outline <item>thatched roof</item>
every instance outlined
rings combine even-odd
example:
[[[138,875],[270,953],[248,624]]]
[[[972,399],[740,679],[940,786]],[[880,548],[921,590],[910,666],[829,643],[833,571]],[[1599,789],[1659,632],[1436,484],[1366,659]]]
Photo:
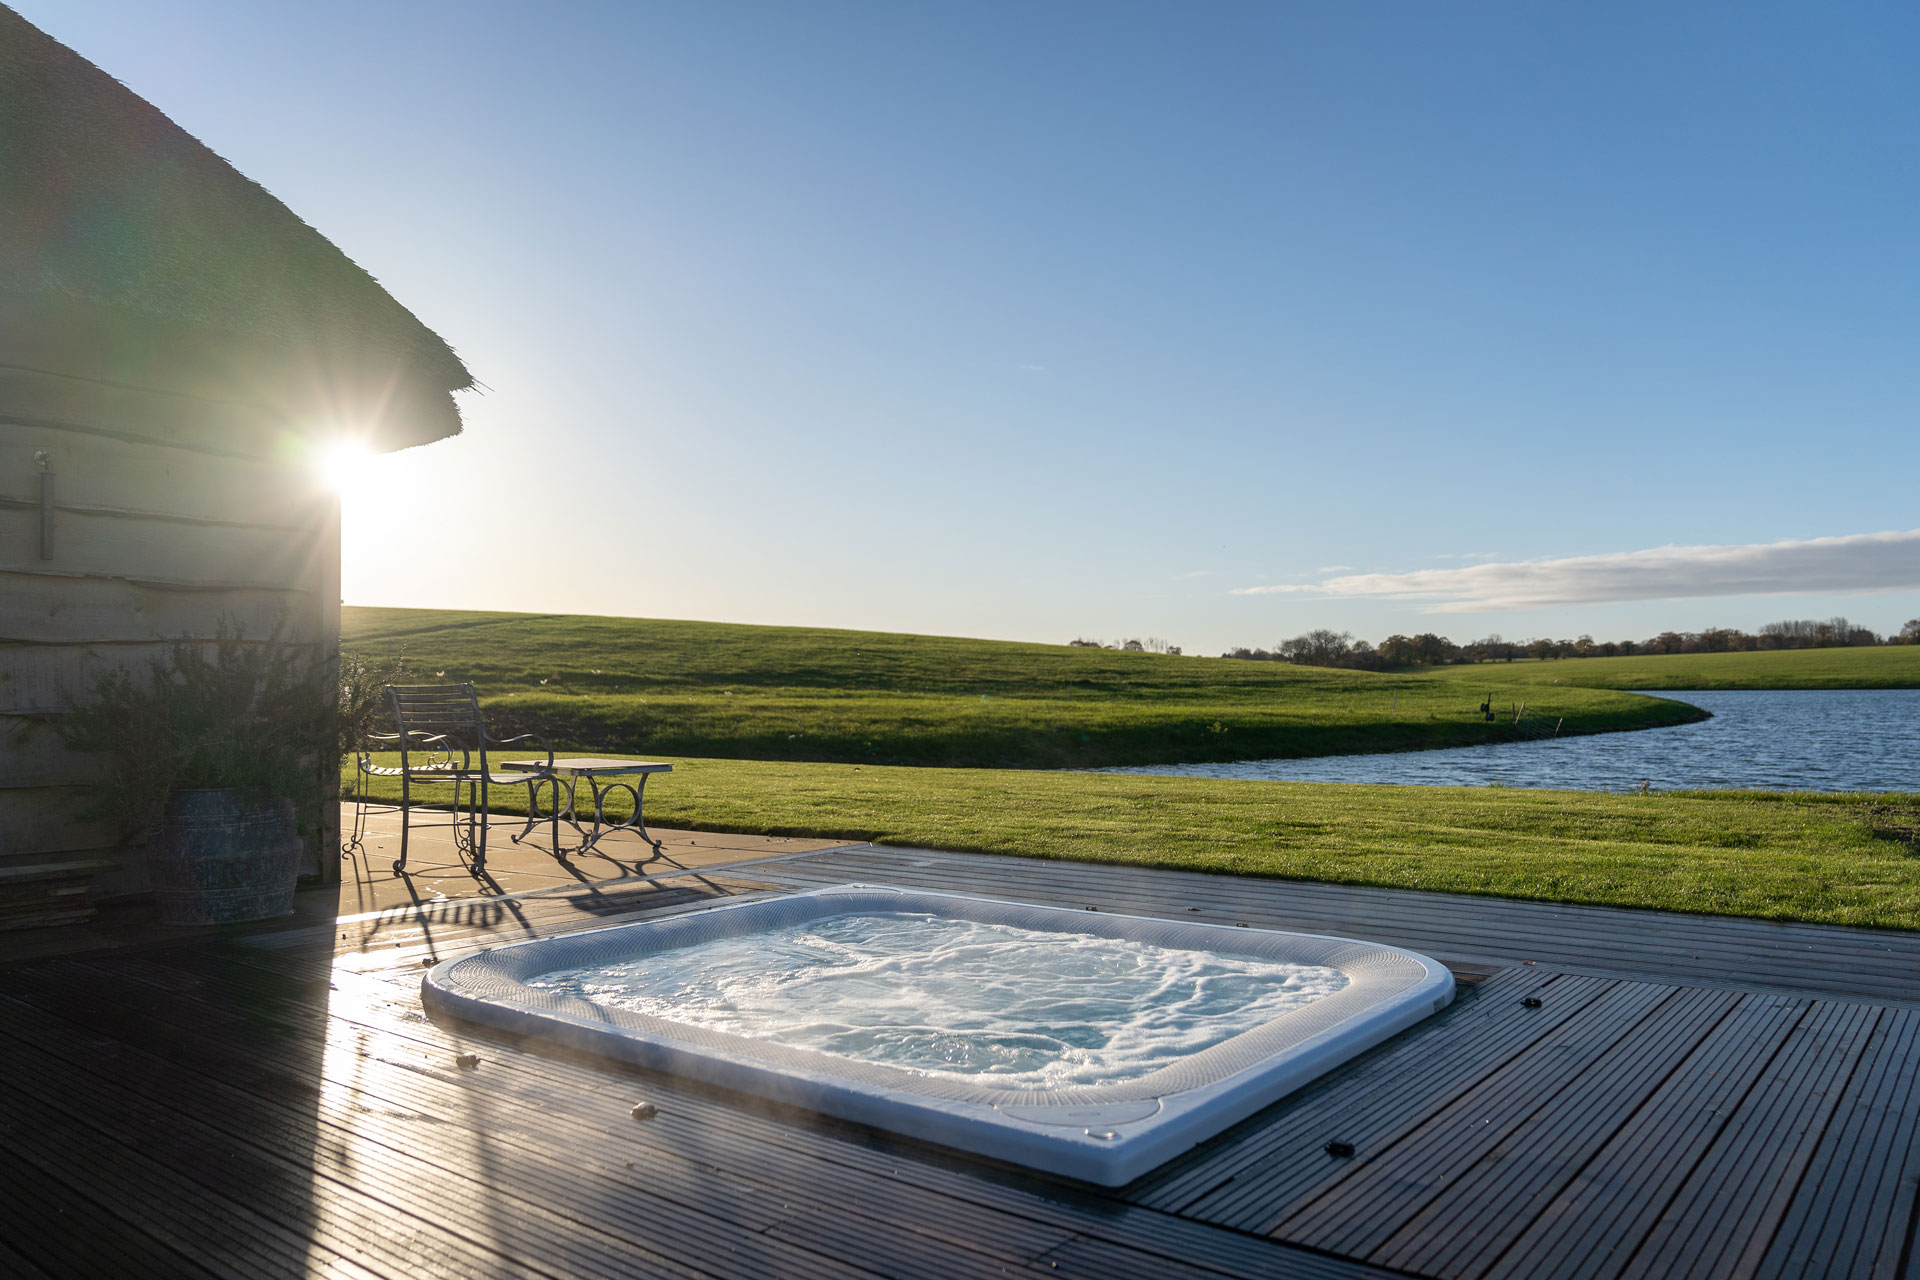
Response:
[[[170,389],[273,405],[291,421],[358,415],[380,446],[397,447],[452,434],[461,428],[450,394],[474,381],[450,347],[389,295],[369,274],[276,199],[115,79],[0,4],[0,362],[96,378],[190,381]]]

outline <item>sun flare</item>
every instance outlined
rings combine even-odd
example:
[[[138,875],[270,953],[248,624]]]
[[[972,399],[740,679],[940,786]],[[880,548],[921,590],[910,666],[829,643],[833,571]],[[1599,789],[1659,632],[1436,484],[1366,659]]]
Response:
[[[354,440],[335,440],[321,447],[316,460],[317,471],[327,487],[341,494],[349,493],[362,482],[375,455],[364,443]]]

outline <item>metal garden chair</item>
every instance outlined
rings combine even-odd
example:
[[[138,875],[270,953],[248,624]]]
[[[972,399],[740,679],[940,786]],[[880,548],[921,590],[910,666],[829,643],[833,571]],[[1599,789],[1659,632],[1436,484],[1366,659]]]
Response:
[[[554,787],[549,816],[554,848],[559,849],[559,780],[552,769],[553,749],[540,735],[529,733],[501,739],[487,732],[473,684],[386,686],[395,732],[370,734],[357,756],[358,792],[363,799],[373,778],[398,778],[401,786],[401,849],[392,869],[403,874],[407,863],[415,784],[451,784],[453,788],[452,821],[456,849],[470,858],[475,874],[485,870],[490,791],[495,786],[528,786],[527,824],[512,839],[518,844],[541,822],[536,798],[541,784]],[[493,749],[532,742],[546,751],[546,767],[495,773],[488,755]],[[377,764],[376,753],[398,751],[398,765]],[[356,838],[362,821],[356,816]]]

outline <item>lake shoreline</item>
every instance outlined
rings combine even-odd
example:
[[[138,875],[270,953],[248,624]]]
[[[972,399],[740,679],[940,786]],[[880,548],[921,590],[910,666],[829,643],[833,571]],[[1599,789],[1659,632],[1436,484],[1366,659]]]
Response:
[[[1119,767],[1098,772],[1239,780],[1427,786],[1485,786],[1578,791],[1787,791],[1896,794],[1920,792],[1920,690],[1745,690],[1635,691],[1702,711],[1700,718],[1638,733],[1568,735],[1536,741],[1368,755]]]

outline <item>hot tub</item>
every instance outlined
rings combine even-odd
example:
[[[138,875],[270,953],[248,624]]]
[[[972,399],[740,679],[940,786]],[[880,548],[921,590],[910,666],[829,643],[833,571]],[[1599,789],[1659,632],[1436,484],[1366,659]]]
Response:
[[[502,947],[434,967],[423,980],[426,1004],[446,1013],[955,1148],[1102,1185],[1120,1186],[1450,1003],[1454,983],[1443,965],[1407,950],[1337,938],[1055,908],[881,886],[848,885]]]

